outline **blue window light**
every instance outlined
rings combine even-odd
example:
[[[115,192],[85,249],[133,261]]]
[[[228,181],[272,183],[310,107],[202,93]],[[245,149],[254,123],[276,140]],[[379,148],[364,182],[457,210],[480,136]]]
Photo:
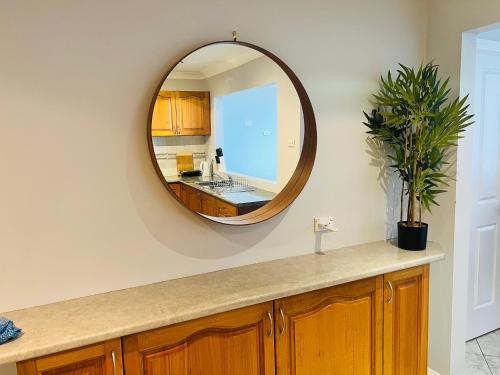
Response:
[[[226,172],[274,182],[277,180],[277,84],[270,84],[240,91],[221,96],[215,98],[216,145],[223,148]]]

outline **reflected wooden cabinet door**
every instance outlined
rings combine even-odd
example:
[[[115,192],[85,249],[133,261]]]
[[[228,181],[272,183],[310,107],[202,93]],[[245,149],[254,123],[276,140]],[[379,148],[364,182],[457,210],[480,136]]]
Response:
[[[320,374],[349,375],[382,375],[383,288],[383,277],[381,276],[283,299],[275,301],[277,375],[316,375]]]
[[[180,183],[180,199],[187,207],[196,212],[202,212],[202,193],[193,188]]]
[[[175,93],[170,91],[160,91],[157,97],[152,116],[152,136],[171,136],[176,135],[176,130],[175,125],[176,121],[175,106]]]
[[[179,135],[210,135],[211,131],[210,120],[210,92],[184,91],[176,91],[176,118]]]
[[[238,216],[238,208],[225,202],[221,200],[217,200],[216,203],[215,211],[215,216],[222,217],[229,217]]]
[[[212,216],[216,216],[216,211],[217,213],[216,206],[216,199],[213,197],[207,194],[202,194],[201,199],[201,206],[202,208],[201,212],[206,215]]]
[[[413,268],[384,275],[384,375],[427,375],[427,347],[428,313],[428,289],[429,265]]]
[[[120,338],[102,343],[45,357],[30,360],[18,363],[17,366],[18,375],[123,375],[121,344]]]
[[[176,196],[180,198],[181,196],[181,188],[180,183],[169,183],[169,186],[175,194]]]
[[[273,302],[262,304],[228,312],[130,336],[124,338],[124,357],[126,373],[136,375],[269,375],[274,374],[274,335],[272,323]]]

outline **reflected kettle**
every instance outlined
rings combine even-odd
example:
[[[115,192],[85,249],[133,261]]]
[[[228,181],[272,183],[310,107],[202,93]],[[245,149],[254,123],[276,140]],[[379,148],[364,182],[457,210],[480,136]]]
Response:
[[[208,177],[211,175],[210,168],[210,163],[206,161],[202,161],[200,164],[200,169],[202,172],[202,176],[204,177]]]

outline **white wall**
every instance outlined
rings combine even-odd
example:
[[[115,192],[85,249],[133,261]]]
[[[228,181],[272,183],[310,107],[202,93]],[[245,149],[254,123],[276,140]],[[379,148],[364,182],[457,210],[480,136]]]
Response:
[[[447,261],[434,264],[431,268],[431,280],[430,313],[432,318],[430,324],[430,339],[429,358],[433,369],[444,375],[448,374],[457,375],[463,374],[465,325],[467,289],[467,246],[463,242],[454,243],[454,220],[450,220],[455,215],[455,184],[452,182],[449,192],[440,199],[441,207],[437,209],[429,219],[431,229],[430,236],[441,243],[447,252]],[[459,93],[462,33],[469,30],[495,23],[500,21],[500,2],[493,0],[466,1],[462,0],[429,0],[429,20],[428,59],[434,59],[440,66],[440,71],[443,76],[451,76],[451,84],[454,96]],[[474,47],[468,48],[469,41],[463,45],[472,51]]]
[[[206,80],[211,96],[212,127],[217,126],[215,102],[216,97],[243,90],[273,83],[277,85],[277,149],[277,166],[278,170],[276,183],[246,177],[250,184],[259,188],[277,193],[279,193],[288,182],[296,167],[300,156],[303,130],[301,132],[302,118],[300,100],[292,82],[279,66],[266,56],[262,56],[238,67],[211,77]],[[209,155],[215,155],[215,148],[219,146],[216,142],[215,134],[219,131],[213,128],[212,135],[209,140],[210,148]],[[288,147],[288,139],[295,139],[297,147],[292,148]]]
[[[168,137],[153,137],[153,145],[158,164],[164,176],[170,177],[178,175],[177,164],[175,154],[179,153],[188,152],[193,153],[193,166],[196,170],[200,168],[200,163],[205,160],[208,153],[207,136],[170,136]]]
[[[178,91],[208,91],[208,86],[207,88],[206,80],[202,79],[174,79],[170,78],[165,80],[162,85],[161,90]]]
[[[224,1],[220,0],[180,2],[117,0],[109,1],[5,0],[0,3],[0,103],[1,149],[0,242],[1,261],[0,312],[233,266],[311,252],[320,245],[326,249],[385,238],[385,196],[368,148],[361,110],[370,108],[369,94],[376,89],[379,75],[399,62],[412,65],[421,62],[425,51],[426,4],[420,0],[286,1]],[[318,124],[318,150],[314,170],[304,191],[288,210],[267,222],[243,228],[226,227],[198,219],[172,199],[156,176],[147,150],[146,133],[148,106],[158,83],[167,68],[195,46],[228,37],[236,28],[240,39],[261,45],[281,57],[300,77],[312,101]],[[319,238],[312,233],[312,217],[333,214],[341,231]]]

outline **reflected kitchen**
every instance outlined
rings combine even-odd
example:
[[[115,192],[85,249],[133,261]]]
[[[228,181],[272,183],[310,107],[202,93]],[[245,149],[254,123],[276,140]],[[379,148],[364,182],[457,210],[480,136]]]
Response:
[[[171,71],[158,93],[152,114],[150,132],[157,166],[171,190],[190,209],[204,215],[216,217],[232,217],[247,214],[270,202],[285,186],[294,172],[301,153],[303,134],[303,120],[299,98],[293,85],[282,69],[270,59],[252,48],[231,44],[219,44],[200,49],[186,57]]]

